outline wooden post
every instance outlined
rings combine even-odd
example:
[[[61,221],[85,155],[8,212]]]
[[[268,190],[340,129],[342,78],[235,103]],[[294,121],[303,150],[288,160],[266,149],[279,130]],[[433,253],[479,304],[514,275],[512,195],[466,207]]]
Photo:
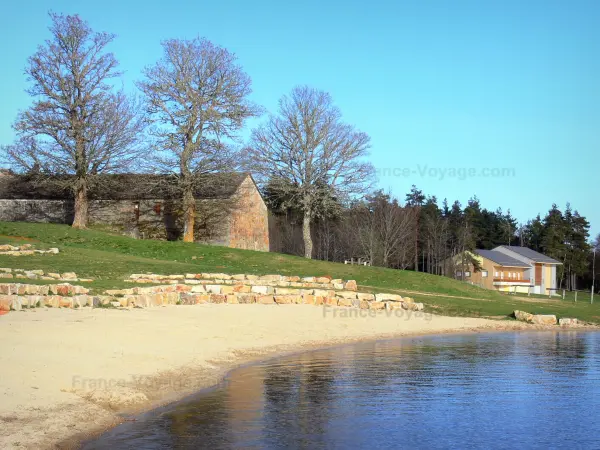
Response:
[[[565,289],[563,289],[563,294],[562,297],[564,301],[565,298]]]
[[[577,302],[577,291],[575,291],[575,302]]]

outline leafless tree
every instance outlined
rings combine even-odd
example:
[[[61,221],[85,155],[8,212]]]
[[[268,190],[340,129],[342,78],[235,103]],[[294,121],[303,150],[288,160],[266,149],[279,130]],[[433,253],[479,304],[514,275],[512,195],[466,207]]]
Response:
[[[440,215],[428,215],[424,216],[424,232],[427,244],[427,253],[428,261],[427,268],[429,273],[442,274],[443,268],[443,262],[447,256],[447,245],[449,237],[448,226],[448,222],[446,218]]]
[[[379,239],[381,243],[382,255],[382,262],[384,267],[390,267],[391,262],[397,258],[406,248],[417,222],[414,208],[401,207],[398,203],[396,199],[392,200],[381,204],[377,210],[376,217],[376,222],[378,225]]]
[[[355,237],[359,254],[353,254],[347,256],[355,257],[356,256],[368,259],[371,265],[377,265],[379,250],[379,243],[377,237],[377,223],[374,210],[366,204],[360,204],[354,206],[347,216],[347,222],[351,224],[347,231]]]
[[[339,198],[364,191],[370,183],[374,169],[371,164],[362,160],[367,154],[370,139],[368,135],[341,121],[341,112],[334,106],[330,94],[308,87],[296,87],[289,97],[285,96],[280,100],[278,115],[271,115],[267,122],[253,131],[250,144],[245,150],[245,160],[251,170],[264,182],[268,179],[272,188],[280,187],[282,196],[294,199],[303,215],[304,256],[311,259],[313,252],[311,226],[319,199],[333,197]]]
[[[409,263],[409,253],[412,248],[412,235],[416,226],[416,212],[414,208],[401,206],[396,198],[392,197],[391,193],[386,194],[380,190],[366,197],[366,202],[355,206],[351,215],[355,234],[362,249],[362,255],[367,256],[373,265],[405,268]]]
[[[32,85],[27,91],[35,100],[29,109],[20,113],[14,125],[18,138],[15,144],[3,148],[4,155],[15,170],[55,175],[59,173],[72,176],[60,178],[72,191],[75,202],[73,227],[84,228],[88,221],[88,190],[91,178],[103,172],[116,172],[128,169],[140,153],[139,140],[143,136],[144,120],[138,113],[137,105],[122,92],[114,92],[109,80],[118,76],[117,61],[112,53],[105,51],[106,46],[114,39],[112,34],[95,32],[77,15],[72,16],[50,13],[52,38],[46,41],[29,59],[25,71]]]
[[[168,40],[162,43],[164,55],[156,64],[144,70],[146,79],[138,84],[146,98],[149,112],[156,125],[152,132],[162,153],[159,165],[178,174],[183,204],[184,226],[184,242],[194,241],[194,228],[196,209],[194,194],[195,184],[202,174],[231,170],[236,163],[228,144],[237,138],[236,133],[241,130],[246,119],[259,114],[261,109],[247,99],[251,91],[251,79],[237,63],[235,55],[205,39],[197,38],[192,40]]]

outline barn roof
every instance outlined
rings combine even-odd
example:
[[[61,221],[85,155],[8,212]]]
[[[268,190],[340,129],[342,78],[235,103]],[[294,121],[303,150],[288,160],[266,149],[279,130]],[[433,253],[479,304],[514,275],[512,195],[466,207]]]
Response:
[[[107,200],[136,200],[177,198],[181,197],[181,189],[179,185],[177,176],[168,174],[105,174],[90,177],[89,198]],[[72,199],[68,186],[68,181],[74,176],[61,176],[43,177],[31,175],[10,175],[0,177],[0,199]],[[208,199],[229,198],[235,193],[241,184],[250,174],[242,172],[232,172],[198,175],[194,180],[194,194],[197,199]]]

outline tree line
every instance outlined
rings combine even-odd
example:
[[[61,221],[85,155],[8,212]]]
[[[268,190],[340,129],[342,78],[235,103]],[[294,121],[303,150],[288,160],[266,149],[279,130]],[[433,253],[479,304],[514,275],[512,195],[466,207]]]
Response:
[[[92,184],[100,182],[104,173],[168,173],[176,176],[180,195],[183,220],[183,241],[194,241],[194,227],[197,215],[194,193],[206,174],[249,169],[260,182],[268,182],[301,208],[304,218],[304,236],[305,256],[312,256],[311,228],[323,190],[345,195],[359,194],[372,178],[373,166],[364,159],[369,147],[369,136],[344,122],[328,93],[300,85],[280,100],[278,113],[269,115],[266,121],[254,130],[249,143],[240,142],[240,132],[249,118],[263,115],[263,108],[251,101],[251,79],[238,63],[235,55],[203,38],[187,40],[172,39],[162,42],[163,54],[159,61],[146,67],[136,85],[142,97],[138,99],[115,87],[121,76],[116,58],[106,47],[116,38],[113,34],[94,31],[80,16],[51,13],[50,36],[28,60],[25,70],[30,86],[27,91],[33,99],[31,106],[18,114],[13,126],[17,137],[14,143],[1,147],[4,158],[15,172],[62,180],[74,199],[74,227],[83,228],[88,224],[88,193]]]
[[[520,227],[508,211],[483,209],[475,196],[466,204],[442,202],[413,187],[402,202],[389,193],[373,190],[374,166],[367,160],[371,137],[344,121],[328,92],[300,85],[279,100],[278,109],[253,130],[247,143],[239,136],[249,118],[263,116],[265,109],[250,100],[252,85],[250,76],[240,67],[234,54],[204,38],[163,40],[161,59],[145,67],[137,84],[138,96],[117,88],[121,77],[116,56],[106,48],[116,38],[113,34],[94,31],[80,16],[51,13],[50,36],[28,60],[25,69],[33,105],[18,114],[13,126],[17,138],[13,144],[2,146],[2,157],[15,172],[60,180],[74,198],[74,227],[83,228],[88,225],[88,194],[91,186],[102,181],[102,174],[134,173],[169,174],[174,178],[180,200],[184,241],[194,241],[194,226],[199,214],[194,193],[206,174],[246,170],[254,175],[273,214],[273,238],[278,251],[335,261],[359,257],[375,265],[443,274],[445,260],[467,249],[492,248],[500,244],[525,244],[565,263],[561,279],[571,288],[585,272],[590,250],[588,222],[568,206],[562,213],[555,205],[544,219],[538,217]]]
[[[482,207],[478,198],[474,196],[463,206],[457,199],[451,204],[445,199],[440,203],[435,196],[427,196],[414,185],[403,201],[380,189],[348,203],[336,202],[336,198],[326,198],[316,217],[314,229],[315,248],[314,256],[319,259],[341,262],[364,260],[372,265],[400,269],[407,269],[455,277],[455,268],[451,261],[455,256],[477,249],[492,249],[500,245],[525,246],[549,256],[562,263],[558,270],[558,284],[561,288],[572,289],[589,288],[592,282],[593,250],[600,253],[600,234],[590,243],[589,222],[568,204],[562,211],[554,204],[543,218],[539,215],[520,225],[507,209],[506,213],[500,208],[492,210]],[[301,212],[266,188],[265,197],[277,223],[270,234],[276,251],[302,255]]]

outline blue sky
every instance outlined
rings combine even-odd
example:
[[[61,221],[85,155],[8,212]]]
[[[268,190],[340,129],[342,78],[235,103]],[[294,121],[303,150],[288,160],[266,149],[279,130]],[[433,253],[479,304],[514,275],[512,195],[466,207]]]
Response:
[[[110,48],[120,61],[126,89],[133,90],[142,68],[161,57],[161,39],[202,36],[235,52],[253,81],[253,99],[274,112],[279,97],[301,83],[329,91],[348,121],[372,137],[371,158],[381,174],[378,185],[403,199],[413,183],[430,195],[465,202],[475,194],[485,207],[509,209],[521,222],[547,211],[553,202],[562,207],[569,202],[592,222],[592,234],[600,233],[600,210],[597,190],[600,156],[600,1],[426,1],[308,1],[296,2],[264,1],[175,1],[167,2],[131,0],[91,2],[57,0],[10,2],[2,6],[0,92],[0,145],[12,142],[11,124],[18,110],[27,107],[30,101],[24,90],[27,85],[23,72],[27,57],[49,36],[47,10],[80,14],[94,29],[118,34]]]

